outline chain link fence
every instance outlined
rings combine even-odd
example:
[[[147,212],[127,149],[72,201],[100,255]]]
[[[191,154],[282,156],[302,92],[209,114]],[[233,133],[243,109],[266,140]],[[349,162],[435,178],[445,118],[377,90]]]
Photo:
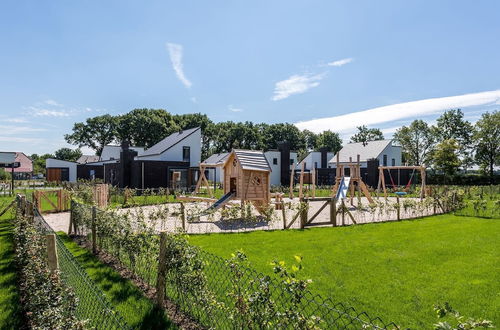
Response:
[[[66,247],[61,239],[55,234],[60,276],[60,278],[66,286],[72,289],[78,300],[76,315],[80,320],[86,320],[86,327],[93,329],[131,329],[123,319],[112,307],[106,299],[103,292],[98,288]],[[34,222],[37,232],[42,235],[54,234],[54,232],[34,206],[32,202],[26,201],[28,207],[34,211]]]
[[[190,245],[183,247],[187,256],[184,262],[174,257],[176,246],[174,235],[168,235],[170,240],[167,250],[167,267],[165,289],[165,296],[183,311],[204,327],[220,329],[237,328],[252,328],[243,320],[249,315],[239,315],[235,308],[238,303],[230,293],[235,291],[235,273],[229,261]],[[156,287],[158,278],[158,265],[160,246],[159,234],[153,232],[141,233],[139,225],[127,222],[127,217],[118,221],[118,214],[95,209],[89,206],[73,202],[71,216],[79,235],[86,236],[89,242],[93,241],[92,233],[94,232],[97,249],[112,255],[131,271],[152,287]],[[252,299],[259,299],[259,293],[266,292],[271,303],[262,307],[262,313],[272,313],[267,317],[270,319],[282,317],[293,308],[306,320],[317,318],[321,320],[318,324],[319,328],[358,329],[400,329],[397,325],[391,322],[386,322],[345,304],[321,297],[306,290],[301,296],[299,304],[293,303],[292,294],[279,279],[262,274],[242,264],[238,272],[238,290],[248,293]],[[192,263],[195,259],[201,261]]]

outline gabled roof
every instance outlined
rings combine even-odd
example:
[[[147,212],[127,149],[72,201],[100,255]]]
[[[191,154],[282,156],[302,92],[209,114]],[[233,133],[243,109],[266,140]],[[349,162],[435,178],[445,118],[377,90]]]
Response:
[[[201,129],[199,126],[195,128],[189,129],[174,133],[170,135],[148,149],[142,153],[137,157],[157,155],[162,153],[169,149],[195,132]]]
[[[99,161],[100,157],[96,155],[82,155],[76,162],[79,164],[83,164],[95,162]]]
[[[230,153],[217,153],[219,154],[214,154],[209,157],[202,162],[203,165],[212,166],[220,166],[224,164],[226,159],[229,154]]]
[[[342,163],[349,162],[349,157],[352,157],[353,162],[357,160],[357,156],[359,153],[361,162],[365,162],[369,159],[378,158],[379,156],[386,147],[392,143],[392,140],[379,140],[377,141],[368,141],[364,146],[362,142],[356,143],[349,143],[344,146],[339,152],[339,161]],[[335,163],[337,155],[333,155],[335,156],[329,160],[329,163]]]
[[[234,152],[236,158],[240,164],[243,170],[250,170],[271,172],[271,168],[263,152],[262,151],[244,150],[236,149],[232,151]],[[229,159],[229,156],[226,160],[226,163]]]

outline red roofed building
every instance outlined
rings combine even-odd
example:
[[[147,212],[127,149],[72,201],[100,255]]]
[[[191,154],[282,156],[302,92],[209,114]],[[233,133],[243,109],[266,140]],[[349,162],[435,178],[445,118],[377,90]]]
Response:
[[[30,178],[33,171],[33,163],[31,159],[22,152],[16,152],[16,156],[15,161],[20,163],[20,167],[14,168],[14,169],[9,168],[5,168],[6,173],[7,172],[12,172],[12,170],[14,170],[14,175],[15,179]]]

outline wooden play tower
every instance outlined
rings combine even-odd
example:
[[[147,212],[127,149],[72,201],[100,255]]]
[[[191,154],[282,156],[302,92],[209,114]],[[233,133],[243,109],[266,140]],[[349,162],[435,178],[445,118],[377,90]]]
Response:
[[[352,157],[349,157],[349,162],[345,162],[341,163],[340,160],[339,153],[337,153],[336,158],[336,169],[335,184],[332,190],[332,196],[337,196],[338,191],[342,181],[347,177],[345,172],[346,168],[349,168],[349,190],[350,202],[353,206],[353,200],[357,192],[360,198],[362,193],[367,199],[370,203],[374,203],[370,193],[366,185],[363,181],[361,176],[361,172],[360,155],[357,155],[357,161],[355,162],[352,161]]]

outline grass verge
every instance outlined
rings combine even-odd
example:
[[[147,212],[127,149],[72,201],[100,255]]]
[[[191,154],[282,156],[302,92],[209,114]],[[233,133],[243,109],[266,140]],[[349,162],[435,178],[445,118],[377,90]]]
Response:
[[[13,226],[11,221],[14,213],[10,211],[0,217],[0,329],[15,329],[20,328],[21,322],[21,316],[20,305],[17,286],[17,275],[14,260],[13,231]],[[12,197],[0,197],[0,213],[11,202]]]
[[[294,255],[304,256],[302,276],[312,279],[311,290],[325,297],[331,297],[334,301],[347,303],[355,307],[357,311],[366,311],[372,316],[380,316],[386,321],[393,321],[403,327],[420,328],[430,328],[436,321],[433,305],[437,303],[447,301],[464,315],[474,317],[491,319],[497,327],[500,323],[500,305],[500,261],[499,254],[500,222],[496,220],[444,215],[416,220],[334,228],[316,228],[303,230],[275,231],[270,232],[260,231],[246,233],[194,235],[189,237],[192,243],[227,259],[236,249],[243,249],[256,269],[265,273],[272,273],[271,260],[282,260],[292,264]]]
[[[103,291],[115,310],[120,313],[127,323],[135,328],[144,329],[172,329],[176,328],[168,319],[163,311],[155,306],[131,281],[120,276],[118,272],[103,263],[88,250],[80,246],[64,233],[58,232],[65,245],[99,288]]]

